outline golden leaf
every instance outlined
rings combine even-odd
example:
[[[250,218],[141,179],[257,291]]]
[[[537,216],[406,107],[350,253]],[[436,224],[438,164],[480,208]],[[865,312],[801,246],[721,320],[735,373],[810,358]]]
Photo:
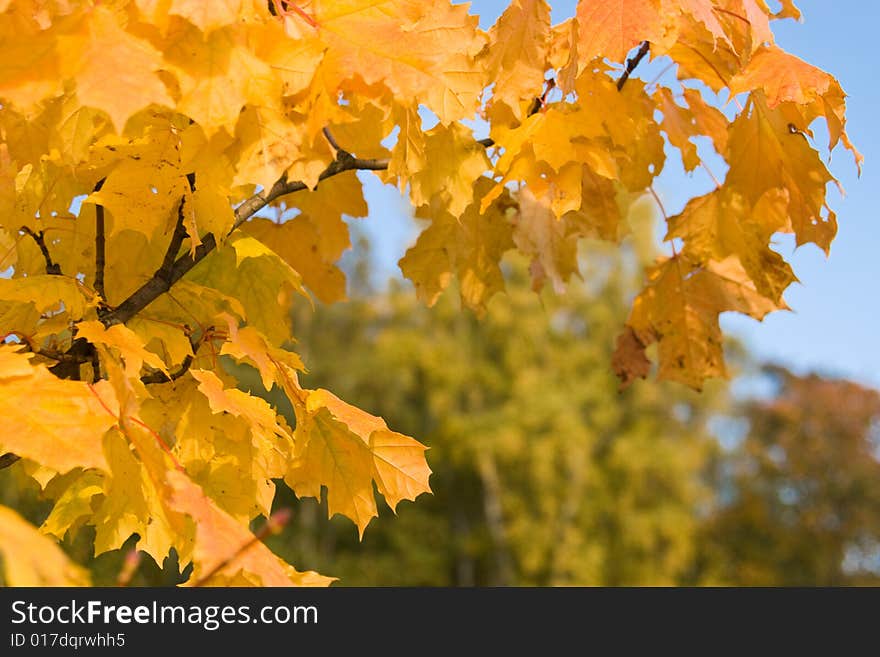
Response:
[[[87,586],[91,583],[88,572],[71,561],[56,542],[42,534],[13,510],[5,506],[0,506],[0,553],[4,567],[4,577],[7,587]]]
[[[0,414],[3,418],[4,433],[0,437],[0,451],[10,451],[62,473],[78,467],[109,470],[101,447],[103,434],[116,423],[116,419],[108,413],[86,383],[57,379],[44,365],[29,365],[29,354],[18,353],[15,345],[0,345]]]

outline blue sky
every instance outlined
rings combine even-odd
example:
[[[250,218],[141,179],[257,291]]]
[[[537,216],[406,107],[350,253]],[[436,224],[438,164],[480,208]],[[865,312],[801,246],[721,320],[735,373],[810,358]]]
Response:
[[[801,284],[792,285],[785,297],[793,312],[773,313],[761,323],[731,314],[722,317],[722,325],[731,333],[739,336],[757,357],[783,363],[798,372],[817,371],[880,386],[880,351],[875,342],[880,336],[880,237],[876,209],[880,184],[876,164],[880,151],[880,88],[873,79],[876,57],[871,49],[877,37],[875,28],[880,22],[880,3],[851,0],[796,0],[804,15],[804,22],[780,21],[773,23],[778,45],[837,76],[848,96],[848,132],[867,160],[860,179],[850,156],[841,149],[836,150],[830,168],[847,190],[844,199],[831,191],[831,206],[837,211],[840,228],[829,258],[812,245],[795,249],[792,241],[781,237],[775,246],[792,264]],[[393,188],[383,187],[373,179],[366,186],[372,217],[364,226],[371,235],[377,259],[391,271],[417,233],[409,217],[409,207]],[[656,187],[670,214],[679,211],[688,198],[712,189],[704,176],[689,177],[671,160]],[[480,15],[482,27],[489,27],[508,3],[500,0],[477,0],[471,4],[471,12]],[[574,14],[575,0],[552,1],[554,24]],[[645,76],[652,77],[652,67],[647,66]]]

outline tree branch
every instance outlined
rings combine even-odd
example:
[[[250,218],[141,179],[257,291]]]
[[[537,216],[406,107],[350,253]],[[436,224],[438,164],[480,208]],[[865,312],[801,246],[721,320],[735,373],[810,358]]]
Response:
[[[95,243],[95,261],[96,267],[94,285],[94,289],[100,296],[106,304],[105,277],[106,256],[105,251],[105,210],[102,204],[96,204]],[[107,178],[102,178],[95,185],[93,192],[97,192],[101,190]]]
[[[182,362],[179,368],[173,372],[171,372],[167,375],[161,371],[152,372],[140,378],[141,382],[145,384],[165,383],[177,380],[187,372],[192,364],[194,359],[192,355],[187,355]]]
[[[639,49],[635,55],[627,60],[625,69],[621,77],[617,83],[617,87],[618,91],[621,91],[635,69],[648,53],[650,48],[650,41],[643,41]]]
[[[177,370],[166,375],[163,371],[155,371],[140,378],[141,382],[145,384],[164,383],[174,381],[183,376],[190,368],[194,360],[194,357],[206,336],[203,332],[199,339],[195,339],[192,333],[187,327],[192,354],[186,356]]]
[[[325,137],[328,141],[330,145],[334,150],[334,152],[338,153],[344,150],[340,146],[330,131],[328,127],[324,127],[322,131]]]
[[[0,469],[4,469],[11,466],[21,458],[17,455],[11,452],[0,455]]]
[[[186,200],[182,197],[178,205],[177,218],[172,236],[167,248],[161,265],[154,274],[154,278],[159,278],[163,280],[169,280],[173,270],[174,264],[187,233],[184,223],[185,212],[184,205]]]
[[[101,319],[106,326],[128,321],[170,288],[217,247],[217,242],[214,234],[208,233],[202,238],[202,243],[196,248],[194,253],[186,253],[174,261],[168,276],[161,276],[157,273],[116,308]],[[249,198],[236,208],[234,222],[230,234],[267,204],[279,197],[309,188],[301,181],[289,182],[283,175],[268,192],[261,192]],[[333,161],[319,176],[319,182],[346,171],[357,170],[386,170],[388,166],[388,159],[364,159],[356,158],[340,150],[342,156]]]
[[[20,231],[29,236],[35,241],[42,254],[46,264],[46,273],[50,275],[61,275],[61,269],[59,264],[53,261],[45,241],[43,231],[35,232],[26,226],[21,226]]]

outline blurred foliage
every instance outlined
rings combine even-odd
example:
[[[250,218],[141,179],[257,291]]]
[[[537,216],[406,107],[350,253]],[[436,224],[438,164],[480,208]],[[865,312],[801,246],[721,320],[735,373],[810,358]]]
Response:
[[[740,412],[749,422],[745,439],[721,459],[715,480],[719,498],[717,511],[702,528],[703,567],[722,582],[746,585],[880,585],[880,393],[848,381],[828,380],[815,375],[799,377],[780,367],[766,367],[764,373],[774,388],[766,398],[746,401]]]

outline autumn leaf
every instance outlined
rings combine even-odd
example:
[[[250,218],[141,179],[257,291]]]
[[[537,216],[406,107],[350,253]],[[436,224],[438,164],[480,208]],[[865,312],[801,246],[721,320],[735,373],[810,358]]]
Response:
[[[577,18],[580,31],[579,37],[578,51],[584,66],[597,56],[605,57],[614,62],[623,62],[627,53],[643,41],[656,42],[661,41],[664,33],[663,16],[660,10],[660,3],[656,0],[580,0],[577,9]]]
[[[4,578],[7,586],[18,587],[24,586],[32,587],[89,586],[90,580],[88,572],[71,561],[56,542],[42,534],[13,510],[5,506],[0,506],[0,554],[4,568]]]
[[[495,199],[486,212],[481,206],[485,196],[494,186],[490,179],[481,177],[475,187],[475,199],[459,220],[447,211],[442,199],[436,197],[431,205],[423,206],[417,216],[431,219],[431,225],[427,228],[399,262],[402,273],[414,283],[418,297],[432,305],[451,280],[451,272],[456,271],[461,282],[460,292],[463,303],[480,313],[490,298],[505,287],[500,268],[501,257],[512,245],[512,227],[506,217],[507,208],[513,204],[505,196]]]
[[[495,84],[490,105],[504,104],[515,120],[521,120],[529,107],[542,90],[549,52],[550,26],[550,7],[545,0],[516,0],[504,11],[490,31],[488,71]]]
[[[639,343],[645,347],[657,341],[659,364],[658,378],[678,381],[697,389],[702,387],[705,378],[726,376],[718,315],[723,312],[735,310],[760,320],[768,313],[781,308],[779,304],[761,296],[734,255],[720,262],[696,263],[681,254],[662,262],[649,272],[649,284],[635,301],[627,326],[632,329]],[[631,339],[618,344],[618,374],[624,380],[644,372],[644,361],[640,354],[644,349],[634,349]]]
[[[99,322],[95,320],[77,323],[77,336],[83,338],[94,344],[100,344],[110,348],[121,358],[125,366],[126,374],[133,377],[138,375],[143,365],[146,364],[167,374],[164,362],[154,353],[147,351],[139,336],[129,328],[123,325],[117,325],[106,328]]]
[[[163,67],[162,54],[147,40],[136,36],[122,28],[117,15],[109,8],[99,6],[94,8],[88,20],[83,20],[77,32],[59,36],[57,48],[64,55],[59,58],[61,77],[74,79],[77,99],[83,104],[107,112],[118,132],[122,132],[128,117],[151,104],[170,106],[174,103],[156,72]],[[117,66],[119,61],[127,62],[124,67]],[[111,52],[115,55],[111,58],[106,55]],[[106,84],[112,78],[113,85]]]
[[[692,199],[681,214],[670,218],[667,239],[678,237],[685,240],[685,252],[703,261],[712,259],[721,260],[732,254],[736,256],[759,292],[774,302],[781,303],[782,294],[789,285],[796,280],[791,268],[778,253],[770,249],[767,245],[771,235],[786,227],[777,220],[783,212],[774,213],[770,207],[771,197],[764,197],[751,209],[743,197],[724,190],[717,190],[710,194]],[[776,203],[784,204],[785,200],[780,194]]]
[[[860,168],[863,158],[851,143],[845,131],[845,95],[839,83],[834,77],[775,46],[769,46],[755,53],[744,70],[730,81],[730,90],[732,94],[761,89],[766,99],[767,107],[771,110],[783,103],[795,103],[804,115],[803,125],[795,127],[803,130],[819,115],[826,119],[829,131],[829,150],[833,149],[841,139],[851,152]]]
[[[1,345],[0,350],[0,414],[4,419],[4,429],[0,444],[0,450],[12,452],[62,473],[78,467],[108,470],[102,447],[102,435],[116,423],[116,419],[106,412],[100,401],[85,382],[59,380],[43,364],[31,364],[29,355],[18,352],[15,345]]]
[[[292,378],[286,377],[283,381],[288,396],[295,404],[297,420],[293,458],[285,480],[299,496],[321,497],[321,486],[326,487],[329,515],[341,513],[355,522],[361,537],[370,520],[378,515],[373,489],[373,482],[393,510],[401,500],[413,500],[421,493],[430,492],[428,481],[430,470],[424,458],[425,446],[409,437],[390,430],[382,419],[347,404],[326,390],[303,390]]]
[[[444,122],[473,116],[486,81],[485,71],[474,59],[485,43],[476,29],[478,19],[468,15],[466,6],[443,4],[436,6],[413,0],[393,1],[387,0],[356,0],[346,3],[315,3],[313,15],[320,35],[328,47],[326,61],[340,81],[357,74],[368,84],[383,82],[395,96],[421,101],[435,109]],[[451,43],[457,44],[453,50],[446,47]]]
[[[836,181],[796,124],[789,122],[784,105],[771,110],[760,92],[752,96],[749,106],[731,125],[727,153],[732,165],[725,182],[755,204],[770,189],[784,190],[788,195],[788,213],[798,245],[812,242],[827,252],[837,231],[836,215],[826,204],[827,184]]]
[[[300,573],[276,556],[243,525],[217,507],[187,475],[167,462],[167,457],[156,443],[154,436],[137,424],[126,427],[126,434],[136,449],[172,526],[178,536],[189,536],[189,547],[183,551],[186,559],[192,558],[195,565],[192,583],[217,586],[246,583],[255,586],[327,586],[333,580],[313,572]],[[236,579],[243,575],[244,581]]]

